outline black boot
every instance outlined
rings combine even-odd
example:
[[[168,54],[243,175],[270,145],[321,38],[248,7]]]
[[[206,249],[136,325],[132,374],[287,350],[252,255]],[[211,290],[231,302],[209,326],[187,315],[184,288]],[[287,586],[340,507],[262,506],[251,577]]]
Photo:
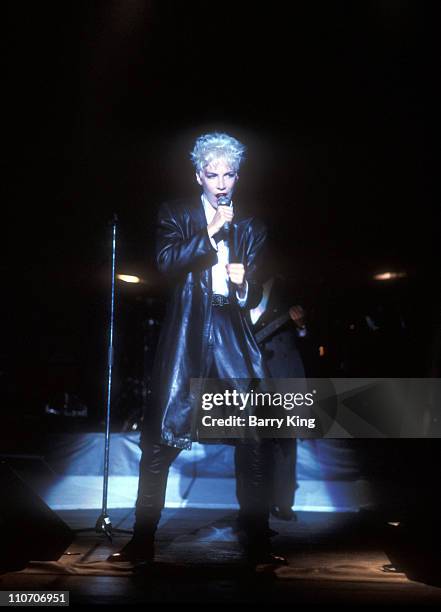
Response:
[[[135,533],[130,541],[119,551],[110,555],[107,559],[108,562],[115,563],[120,563],[127,562],[136,565],[150,563],[154,561],[154,531],[150,531],[149,533]]]
[[[241,542],[244,550],[247,563],[251,565],[269,564],[272,565],[287,565],[288,563],[287,558],[281,555],[277,555],[272,552],[269,538],[259,535],[247,533]]]
[[[275,555],[272,551],[270,538],[276,534],[268,526],[267,521],[261,520],[249,520],[240,513],[238,518],[239,536],[239,541],[244,551],[247,563],[251,565],[267,564],[276,565],[286,565],[288,562],[286,558],[280,555]]]
[[[154,557],[154,537],[164,504],[169,466],[181,450],[154,443],[145,445],[141,457],[139,483],[135,514],[136,518],[133,537],[121,550],[109,556],[107,560],[112,563],[128,562],[136,564],[152,562]]]
[[[284,506],[272,505],[271,508],[271,514],[275,517],[281,520],[288,521],[297,521],[297,517],[296,513],[292,509],[292,508],[288,506]]]

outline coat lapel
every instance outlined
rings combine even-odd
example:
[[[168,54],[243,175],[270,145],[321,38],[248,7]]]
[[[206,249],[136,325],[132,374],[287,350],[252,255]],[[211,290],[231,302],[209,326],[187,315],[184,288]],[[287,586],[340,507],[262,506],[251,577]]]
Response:
[[[245,244],[243,238],[243,233],[244,229],[242,221],[246,218],[241,215],[240,210],[236,213],[231,227],[232,241],[232,253],[230,253],[230,261],[242,262],[245,257]],[[194,231],[198,231],[207,225],[207,223],[204,208],[200,196],[196,196],[189,201],[189,208],[191,216],[191,222]]]
[[[198,231],[207,225],[205,213],[202,202],[200,197],[194,197],[190,202],[190,211],[192,222],[196,231]]]
[[[244,248],[245,250],[244,233],[244,228],[240,218],[238,219],[235,218],[233,222],[231,230],[232,238],[232,251],[230,254],[230,261],[235,261],[239,263],[244,263],[245,259],[245,255]]]
[[[193,198],[189,201],[190,225],[191,228],[190,233],[196,232],[206,227],[207,223],[205,212],[200,196]],[[212,281],[211,266],[201,272],[200,279],[204,290],[211,294],[212,290]]]

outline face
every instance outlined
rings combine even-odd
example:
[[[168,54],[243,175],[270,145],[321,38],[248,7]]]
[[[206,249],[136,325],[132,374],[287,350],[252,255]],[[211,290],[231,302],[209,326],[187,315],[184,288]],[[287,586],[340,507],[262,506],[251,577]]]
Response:
[[[211,205],[216,209],[218,205],[217,198],[221,195],[227,195],[231,199],[234,189],[239,177],[237,173],[228,163],[225,159],[221,158],[212,162],[201,171],[196,173],[196,181],[202,186],[203,191]]]

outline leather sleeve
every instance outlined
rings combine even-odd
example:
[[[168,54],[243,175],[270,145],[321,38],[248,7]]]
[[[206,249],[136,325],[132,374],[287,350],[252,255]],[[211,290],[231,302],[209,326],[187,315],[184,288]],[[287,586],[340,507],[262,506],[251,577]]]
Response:
[[[262,284],[260,276],[260,272],[265,254],[265,243],[267,235],[266,227],[259,221],[253,219],[248,229],[250,233],[246,257],[246,278],[249,286],[247,300],[245,307],[250,310],[258,305],[262,297]]]
[[[203,268],[213,264],[208,263],[216,252],[212,245],[206,228],[201,229],[188,238],[184,238],[183,231],[176,215],[167,204],[163,204],[160,209],[158,215],[156,238],[156,260],[158,268],[161,272],[175,275],[192,270],[199,267]]]

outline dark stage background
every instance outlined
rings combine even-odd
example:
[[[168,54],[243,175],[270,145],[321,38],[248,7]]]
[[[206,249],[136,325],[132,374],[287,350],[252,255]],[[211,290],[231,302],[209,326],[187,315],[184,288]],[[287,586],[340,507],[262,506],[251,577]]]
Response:
[[[116,337],[115,396],[119,403],[115,417],[122,421],[131,397],[140,397],[135,385],[148,374],[152,348],[162,315],[164,290],[152,261],[155,214],[160,201],[198,192],[188,155],[195,137],[205,131],[228,130],[248,145],[248,161],[242,170],[237,199],[267,221],[273,246],[273,266],[289,278],[294,300],[305,305],[318,344],[327,349],[320,365],[322,375],[439,376],[439,290],[438,135],[439,98],[436,94],[439,66],[437,3],[388,0],[353,2],[232,3],[112,0],[88,2],[10,2],[11,16],[7,29],[3,161],[8,190],[4,200],[6,230],[2,242],[7,250],[0,262],[3,281],[1,364],[3,422],[101,430],[105,404],[111,213],[119,215],[118,271],[138,275],[146,282],[137,286],[118,283]],[[44,415],[45,404],[60,405],[59,393],[69,393],[88,409],[88,417],[57,420]],[[364,317],[368,314],[385,330],[380,342],[371,343]],[[393,281],[373,281],[373,274],[390,271],[406,274]]]

